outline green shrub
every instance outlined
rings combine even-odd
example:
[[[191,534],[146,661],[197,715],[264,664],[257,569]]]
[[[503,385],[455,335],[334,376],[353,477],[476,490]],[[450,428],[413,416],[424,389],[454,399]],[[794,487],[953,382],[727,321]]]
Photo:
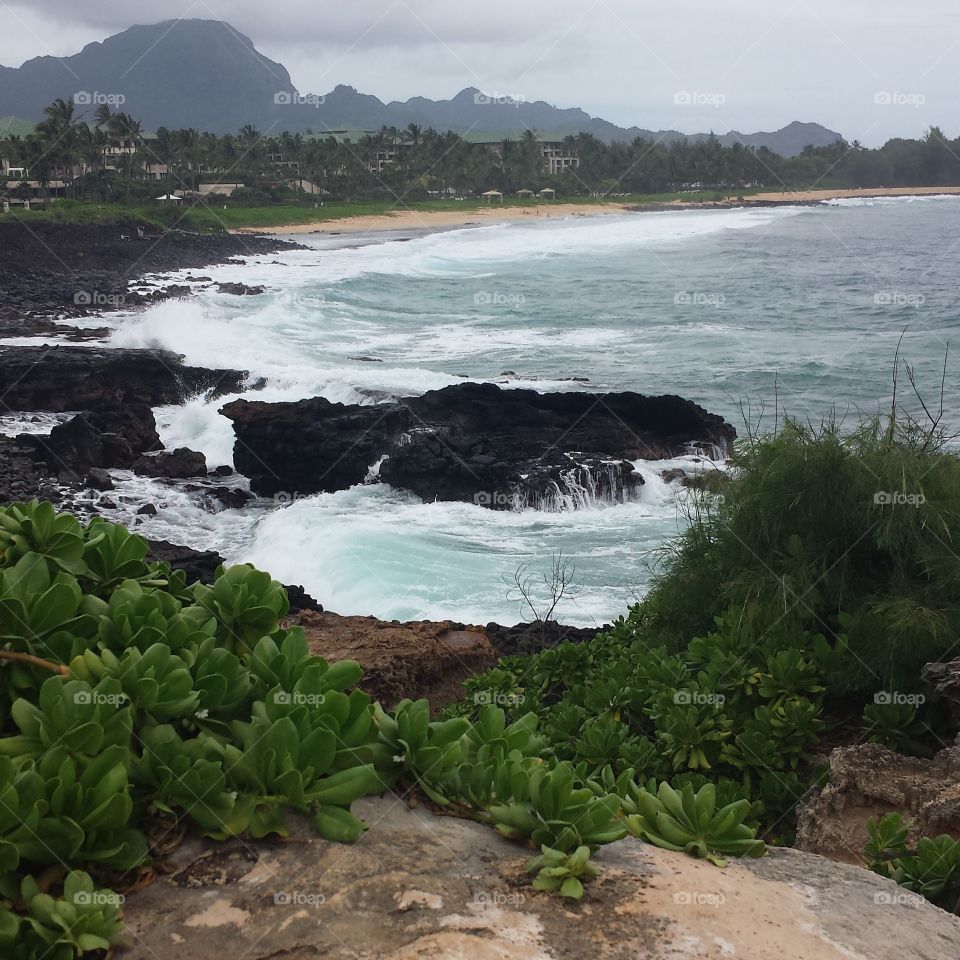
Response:
[[[786,419],[775,434],[762,439],[749,438],[737,444],[728,474],[696,496],[690,528],[671,546],[651,594],[642,605],[642,621],[650,636],[673,650],[685,647],[691,637],[710,630],[717,616],[737,625],[748,644],[779,647],[784,638],[804,632],[823,634],[829,647],[843,646],[843,654],[822,677],[833,693],[852,692],[864,697],[880,690],[912,691],[918,688],[921,666],[947,652],[960,628],[955,545],[960,537],[960,460],[943,445],[943,438],[909,421],[865,420],[846,435],[835,422],[815,427]]]
[[[907,849],[908,831],[899,814],[893,813],[885,816],[878,822],[872,817],[868,822],[869,841],[865,848],[870,868],[881,875],[892,879],[905,888],[954,913],[960,897],[960,843],[948,835],[942,835],[935,838],[920,837],[914,850]]]

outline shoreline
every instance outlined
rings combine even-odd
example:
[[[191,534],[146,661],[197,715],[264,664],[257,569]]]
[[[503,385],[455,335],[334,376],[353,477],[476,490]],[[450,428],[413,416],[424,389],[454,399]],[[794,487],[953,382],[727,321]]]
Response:
[[[239,227],[230,233],[270,236],[333,235],[403,231],[433,231],[519,222],[576,217],[590,218],[633,213],[782,206],[814,205],[833,199],[870,199],[888,197],[927,197],[960,194],[960,186],[916,187],[766,191],[742,197],[731,197],[721,200],[677,200],[639,204],[627,202],[553,202],[503,206],[497,205],[460,211],[400,210],[385,214],[368,214],[267,227]]]
[[[400,210],[385,214],[359,214],[355,216],[268,227],[239,227],[229,232],[240,234],[281,235],[323,234],[327,235],[408,230],[427,231],[476,226],[493,225],[507,221],[558,219],[573,216],[599,216],[620,215],[632,209],[630,204],[620,202],[598,203],[551,202],[521,206],[506,206],[494,205],[478,209],[462,210]]]

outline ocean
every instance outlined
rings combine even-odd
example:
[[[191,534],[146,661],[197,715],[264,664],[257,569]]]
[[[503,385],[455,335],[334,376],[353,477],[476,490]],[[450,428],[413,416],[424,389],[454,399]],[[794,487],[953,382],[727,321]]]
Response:
[[[815,421],[833,415],[852,425],[859,416],[889,409],[895,351],[910,364],[930,406],[939,406],[945,350],[960,320],[955,284],[960,239],[960,197],[839,200],[813,206],[666,212],[514,223],[419,234],[297,236],[310,247],[201,271],[215,280],[265,285],[262,296],[238,297],[205,290],[189,300],[169,300],[138,314],[109,316],[115,346],[159,346],[183,354],[192,365],[245,368],[268,384],[248,398],[277,401],[321,395],[337,402],[372,403],[472,379],[531,389],[677,393],[728,419],[739,429],[769,429],[776,411]],[[684,528],[684,489],[659,475],[673,465],[693,471],[723,469],[725,464],[691,454],[676,461],[636,464],[646,481],[635,501],[618,505],[596,503],[579,510],[497,512],[462,503],[426,503],[376,482],[333,494],[255,501],[245,508],[212,512],[185,489],[124,474],[118,485],[119,519],[130,522],[145,497],[160,507],[159,516],[142,518],[138,532],[220,552],[231,562],[254,562],[285,582],[301,584],[330,610],[385,618],[515,622],[521,615],[510,585],[517,567],[546,572],[560,553],[575,565],[580,591],[557,609],[561,621],[596,626],[621,614],[646,591],[664,543]],[[217,411],[231,396],[156,411],[164,444],[200,449],[211,467],[232,462],[232,426]],[[950,362],[944,398],[946,422],[960,424],[957,365]],[[900,406],[920,411],[905,376],[900,375]]]

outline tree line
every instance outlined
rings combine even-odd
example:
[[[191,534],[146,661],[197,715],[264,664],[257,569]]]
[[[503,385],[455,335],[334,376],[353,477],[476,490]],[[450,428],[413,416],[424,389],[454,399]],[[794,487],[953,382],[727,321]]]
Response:
[[[12,166],[29,168],[30,177],[42,184],[64,179],[68,196],[99,201],[143,199],[154,195],[158,184],[150,172],[165,168],[160,184],[162,190],[196,190],[201,182],[226,181],[244,184],[249,200],[287,199],[304,187],[331,199],[421,199],[432,196],[470,196],[494,188],[510,194],[522,188],[553,188],[562,196],[627,193],[654,194],[693,189],[733,191],[755,187],[791,189],[900,186],[960,185],[960,137],[952,141],[934,126],[920,139],[893,139],[875,150],[841,140],[824,147],[808,147],[795,157],[783,157],[763,147],[723,146],[718,139],[658,141],[644,139],[606,144],[588,132],[563,138],[563,152],[578,156],[578,167],[550,175],[545,169],[541,139],[532,131],[496,144],[470,142],[459,134],[412,125],[346,137],[320,132],[267,134],[249,125],[230,135],[161,127],[149,137],[134,117],[100,105],[91,124],[77,115],[72,99],[59,99],[45,109],[45,115],[32,134],[0,139],[0,149]]]

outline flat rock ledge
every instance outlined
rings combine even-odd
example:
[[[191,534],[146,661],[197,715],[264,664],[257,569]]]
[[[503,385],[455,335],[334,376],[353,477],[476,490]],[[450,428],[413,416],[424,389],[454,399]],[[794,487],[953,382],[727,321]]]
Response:
[[[436,815],[390,795],[362,800],[353,807],[371,827],[352,848],[328,842],[300,824],[288,841],[212,843],[189,839],[166,865],[171,872],[125,901],[128,946],[118,955],[126,960],[209,960],[213,957],[358,960],[668,960],[739,958],[746,960],[941,960],[960,956],[960,921],[870,871],[791,850],[775,850],[760,860],[735,861],[725,870],[627,838],[596,855],[604,874],[576,905],[533,890],[522,867],[528,853],[480,824]]]

